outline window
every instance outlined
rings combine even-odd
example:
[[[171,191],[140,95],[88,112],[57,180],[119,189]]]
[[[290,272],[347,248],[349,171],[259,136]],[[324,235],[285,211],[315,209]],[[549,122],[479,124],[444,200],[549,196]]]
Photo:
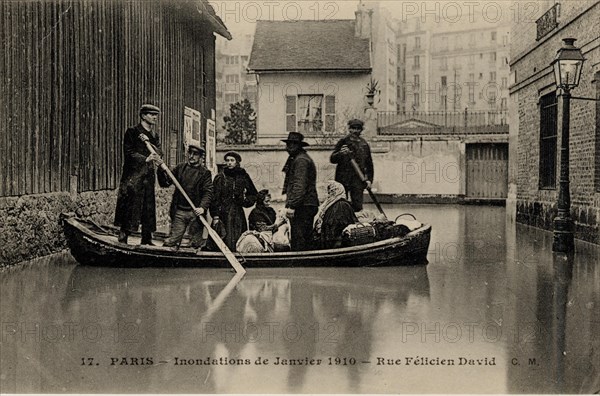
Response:
[[[421,45],[421,38],[417,36],[416,38],[415,36],[415,49],[420,49]]]
[[[502,98],[501,100],[500,109],[502,110],[506,110],[507,108],[507,100],[506,98]]]
[[[296,96],[286,96],[286,132],[297,131],[296,122]]]
[[[441,46],[440,50],[443,51],[447,51],[448,49],[448,37],[442,37],[441,44]]]
[[[413,95],[413,109],[417,109],[419,107],[420,97],[418,92],[415,92]]]
[[[502,77],[502,83],[501,87],[505,89],[506,87],[507,89],[508,83],[508,78],[506,77]]]
[[[286,96],[286,126],[287,132],[298,131],[307,134],[313,134],[320,133],[324,130],[328,132],[335,132],[335,109],[336,105],[335,100],[335,96],[311,95],[300,95],[296,96]]]
[[[476,55],[473,54],[469,55],[469,62],[468,62],[470,67],[474,67],[473,66],[475,62],[475,56]]]
[[[235,64],[239,64],[239,57],[237,56],[226,56],[226,60],[225,58],[226,64],[231,64],[231,65]]]
[[[445,76],[441,76],[441,83],[442,89],[445,89],[447,85],[447,77]]]
[[[418,56],[414,56],[414,60],[413,67],[415,69],[420,67],[420,56],[416,55]]]
[[[491,41],[494,42],[495,42],[497,37],[497,33],[495,32],[491,32]]]
[[[474,46],[476,43],[475,39],[475,35],[474,33],[470,33],[469,36],[469,44],[470,46]]]
[[[490,82],[495,82],[496,80],[496,72],[490,72]]]
[[[441,60],[441,70],[447,70],[448,68],[448,59],[447,57],[443,57]]]
[[[543,96],[540,100],[540,153],[539,176],[539,187],[543,189],[554,189],[556,186],[556,169],[557,147],[557,98],[555,92]]]
[[[230,93],[226,93],[225,96],[225,102],[230,103],[237,103],[239,100],[239,95],[237,94]]]
[[[475,87],[474,83],[470,83],[468,87],[469,103],[475,103]]]
[[[418,88],[420,84],[420,76],[418,75],[414,75],[414,89],[418,89]]]
[[[502,40],[502,44],[503,46],[507,46],[509,42],[509,36],[507,35],[503,35]]]
[[[496,62],[497,58],[497,53],[495,52],[491,52],[490,55],[490,62]]]
[[[226,83],[239,83],[239,75],[235,74],[229,74],[231,75],[226,75]]]

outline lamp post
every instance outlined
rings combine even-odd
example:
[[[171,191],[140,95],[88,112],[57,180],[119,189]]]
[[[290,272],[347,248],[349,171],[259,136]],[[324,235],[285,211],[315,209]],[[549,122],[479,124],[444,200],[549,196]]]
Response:
[[[552,63],[557,88],[561,89],[562,107],[562,115],[560,161],[560,171],[558,205],[558,213],[553,223],[554,234],[553,245],[553,251],[568,253],[574,250],[573,222],[570,215],[569,150],[570,108],[571,89],[578,86],[581,74],[584,59],[580,49],[574,46],[575,39],[565,37],[563,47],[557,51],[557,55]]]

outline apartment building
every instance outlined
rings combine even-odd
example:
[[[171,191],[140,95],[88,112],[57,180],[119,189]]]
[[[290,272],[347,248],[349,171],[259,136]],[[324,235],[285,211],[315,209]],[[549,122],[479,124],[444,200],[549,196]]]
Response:
[[[423,23],[421,18],[413,18],[399,23],[397,39],[398,43],[398,103],[397,110],[402,112],[419,111],[445,111],[452,112],[465,111],[506,111],[508,99],[510,31],[510,25],[503,23],[474,23],[467,27],[463,24],[441,20],[435,23],[429,22]]]

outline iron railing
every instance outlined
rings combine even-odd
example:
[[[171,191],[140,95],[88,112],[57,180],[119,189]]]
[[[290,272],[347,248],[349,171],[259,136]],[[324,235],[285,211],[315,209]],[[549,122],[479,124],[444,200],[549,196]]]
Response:
[[[377,125],[378,134],[383,135],[428,134],[467,134],[490,133],[508,133],[508,110],[480,111],[466,111],[430,111],[378,112]]]

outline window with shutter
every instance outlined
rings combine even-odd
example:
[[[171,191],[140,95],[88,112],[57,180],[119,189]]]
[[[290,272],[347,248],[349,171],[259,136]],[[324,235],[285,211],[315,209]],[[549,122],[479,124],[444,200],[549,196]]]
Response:
[[[296,96],[286,96],[286,132],[297,131],[296,120]]]
[[[335,128],[336,122],[335,124],[336,118],[335,111],[335,96],[331,95],[325,97],[325,132],[335,132],[336,126]]]

